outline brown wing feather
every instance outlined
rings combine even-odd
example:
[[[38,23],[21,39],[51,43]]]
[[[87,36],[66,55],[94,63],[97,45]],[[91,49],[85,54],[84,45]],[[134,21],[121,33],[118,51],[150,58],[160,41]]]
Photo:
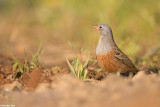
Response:
[[[134,64],[131,62],[131,61],[120,49],[116,48],[114,50],[115,55],[114,56],[117,60],[129,67],[131,68],[135,68]]]

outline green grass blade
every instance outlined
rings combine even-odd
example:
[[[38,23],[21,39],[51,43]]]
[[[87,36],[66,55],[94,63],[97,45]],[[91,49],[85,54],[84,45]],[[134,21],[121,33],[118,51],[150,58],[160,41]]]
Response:
[[[18,62],[15,62],[12,67],[12,70],[15,71],[16,70],[18,66]]]
[[[28,66],[29,62],[26,50],[24,48],[25,56],[25,62]]]
[[[20,62],[19,61],[17,57],[14,52],[11,51],[12,54],[16,62]]]
[[[42,55],[44,53],[45,49],[43,49],[40,53],[39,55]]]
[[[66,57],[67,63],[68,65],[73,74],[76,75],[75,71],[68,59]]]
[[[80,62],[78,68],[79,66],[79,73],[78,71],[79,75],[79,78],[83,79],[82,78],[83,76],[82,73],[83,68],[82,70],[82,64]]]
[[[84,64],[83,66],[83,70],[87,65],[89,60],[90,55],[90,51],[87,58],[87,59]]]
[[[31,62],[30,65],[36,67],[36,64],[33,62]]]
[[[80,78],[80,68],[79,70],[78,68],[77,73],[78,78]]]
[[[87,76],[88,72],[88,70],[84,70],[84,73],[83,80],[85,80]]]
[[[41,53],[40,52],[42,46],[42,43],[40,43],[39,47],[36,54],[37,56]]]
[[[75,58],[75,54],[74,49],[71,43],[68,41],[68,43],[70,47],[72,50],[74,58]]]
[[[75,69],[76,65],[76,58],[74,58],[71,64],[71,66],[72,64]]]
[[[79,70],[78,69],[79,61],[79,54],[76,59],[75,67],[75,71]]]
[[[80,55],[83,51],[84,49],[84,46],[87,44],[85,43],[81,49],[80,51]]]
[[[22,65],[20,65],[18,66],[21,73],[25,72],[23,70],[23,69]]]
[[[31,62],[34,62],[35,56],[31,50],[30,53],[30,54],[32,58],[31,57]]]

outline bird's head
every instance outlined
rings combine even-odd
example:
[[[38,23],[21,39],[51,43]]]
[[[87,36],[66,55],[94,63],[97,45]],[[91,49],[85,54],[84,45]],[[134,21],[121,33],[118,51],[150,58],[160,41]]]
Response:
[[[112,31],[110,27],[108,25],[104,24],[100,24],[92,26],[97,30],[98,30],[98,31],[101,37],[102,35],[104,38],[104,36],[108,37],[112,37],[113,35],[112,36]]]

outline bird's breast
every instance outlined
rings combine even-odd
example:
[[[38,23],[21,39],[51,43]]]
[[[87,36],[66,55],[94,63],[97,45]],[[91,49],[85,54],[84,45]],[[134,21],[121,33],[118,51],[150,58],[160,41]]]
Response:
[[[96,49],[96,55],[99,54],[104,54],[104,55],[108,53],[110,51],[111,51],[112,48],[110,44],[105,43],[101,41],[99,41],[99,42]]]

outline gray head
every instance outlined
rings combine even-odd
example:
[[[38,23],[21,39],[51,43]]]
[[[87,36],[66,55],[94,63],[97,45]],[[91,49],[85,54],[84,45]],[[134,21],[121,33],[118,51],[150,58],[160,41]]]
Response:
[[[113,37],[112,31],[110,27],[108,25],[104,24],[97,24],[99,25],[94,25],[93,27],[98,30],[99,34],[102,36],[109,36]]]

